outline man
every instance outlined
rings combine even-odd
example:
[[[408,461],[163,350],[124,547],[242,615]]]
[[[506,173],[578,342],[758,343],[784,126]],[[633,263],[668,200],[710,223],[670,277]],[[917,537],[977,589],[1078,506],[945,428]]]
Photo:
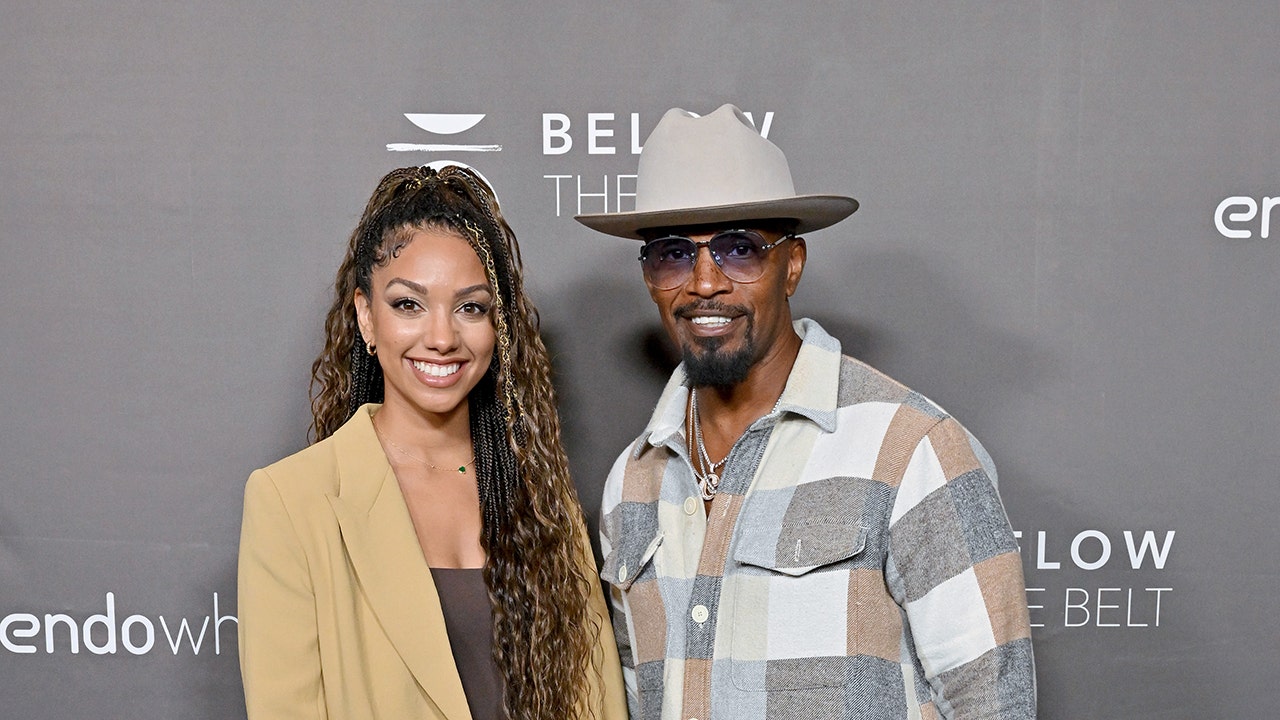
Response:
[[[1034,718],[1036,684],[1019,551],[995,488],[995,472],[986,453],[961,425],[925,398],[840,351],[840,344],[811,320],[792,321],[788,300],[798,286],[808,253],[800,234],[838,223],[858,208],[852,197],[795,194],[785,156],[757,133],[738,108],[728,105],[701,119],[677,109],[665,114],[641,152],[635,212],[578,216],[577,220],[604,233],[643,240],[641,259],[645,282],[683,359],[660,398],[648,427],[617,461],[605,486],[602,515],[603,577],[609,584],[633,717],[670,719],[817,718]]]

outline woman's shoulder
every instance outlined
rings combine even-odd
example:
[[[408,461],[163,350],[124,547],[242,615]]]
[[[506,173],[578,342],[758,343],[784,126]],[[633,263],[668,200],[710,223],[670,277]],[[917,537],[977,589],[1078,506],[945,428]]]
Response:
[[[337,490],[337,469],[335,439],[331,436],[253,472],[248,481],[250,491],[256,485],[271,485],[282,497],[315,495],[322,496]]]
[[[255,483],[272,485],[282,498],[317,498],[336,493],[339,488],[340,466],[365,465],[371,460],[381,457],[381,448],[373,431],[370,415],[378,406],[367,405],[362,407],[330,436],[276,462],[254,472],[249,478],[250,490]]]

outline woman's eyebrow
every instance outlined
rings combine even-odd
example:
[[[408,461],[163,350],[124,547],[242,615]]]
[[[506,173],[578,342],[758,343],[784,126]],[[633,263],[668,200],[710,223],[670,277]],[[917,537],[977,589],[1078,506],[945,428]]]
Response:
[[[492,291],[490,287],[487,283],[473,285],[460,289],[455,293],[455,297],[461,297],[482,291],[492,295]]]
[[[389,288],[395,284],[401,284],[407,287],[411,290],[421,295],[425,296],[429,295],[427,288],[418,283],[403,278],[397,277],[387,281],[386,287]]]
[[[398,277],[390,279],[385,287],[389,287],[396,284],[403,285],[416,293],[425,297],[429,295],[428,289],[424,286],[413,281],[403,278]],[[455,292],[455,297],[463,297],[478,292],[484,292],[492,295],[492,290],[488,283],[481,283],[461,288]]]

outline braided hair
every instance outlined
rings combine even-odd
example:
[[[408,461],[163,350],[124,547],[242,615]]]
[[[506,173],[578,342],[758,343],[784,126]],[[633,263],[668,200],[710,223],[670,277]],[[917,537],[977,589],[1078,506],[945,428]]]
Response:
[[[482,519],[482,545],[487,557],[483,573],[493,612],[494,659],[504,679],[504,707],[509,718],[561,720],[585,709],[595,639],[601,624],[589,610],[590,574],[581,550],[582,517],[564,453],[548,355],[538,332],[538,313],[524,292],[519,248],[488,184],[470,168],[450,165],[443,168],[411,167],[392,171],[380,181],[349,240],[348,250],[337,274],[333,302],[325,321],[326,345],[312,367],[312,436],[316,442],[332,434],[365,403],[383,401],[384,384],[378,359],[367,352],[357,327],[354,298],[357,288],[370,296],[373,269],[386,264],[408,243],[413,230],[434,229],[453,233],[467,240],[478,255],[495,295],[492,313],[497,345],[488,370],[467,397]]]

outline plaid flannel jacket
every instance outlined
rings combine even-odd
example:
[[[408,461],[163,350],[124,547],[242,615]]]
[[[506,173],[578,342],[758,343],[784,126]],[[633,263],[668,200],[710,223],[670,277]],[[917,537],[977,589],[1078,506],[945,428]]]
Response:
[[[688,394],[681,368],[672,376],[645,431],[615,463],[605,487],[602,512],[603,579],[608,583],[633,719],[738,720],[749,718],[978,718],[1023,720],[1035,717],[1035,679],[1026,598],[1017,544],[999,499],[990,458],[968,431],[925,398],[841,352],[839,343],[809,319],[795,323],[804,341],[776,411],[754,422],[729,453],[718,493],[706,516],[691,469],[683,425]]]

